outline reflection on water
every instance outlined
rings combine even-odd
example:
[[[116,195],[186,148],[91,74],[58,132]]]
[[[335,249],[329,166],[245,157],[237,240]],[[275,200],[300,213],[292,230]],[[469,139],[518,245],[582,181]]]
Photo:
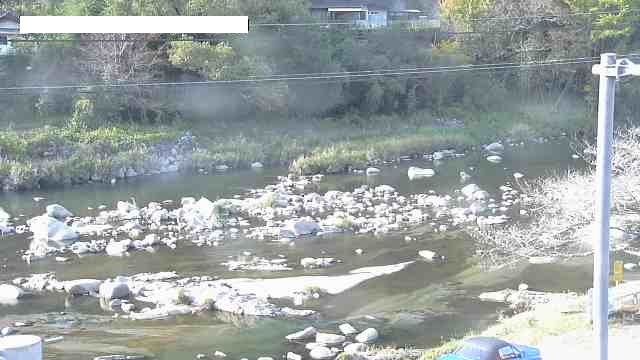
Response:
[[[29,239],[21,235],[0,240],[1,265],[0,282],[27,274],[54,271],[59,279],[104,278],[138,273],[174,270],[182,276],[209,275],[223,278],[309,275],[314,274],[343,274],[357,267],[391,264],[418,259],[417,251],[428,249],[447,256],[444,264],[418,261],[404,271],[372,280],[337,296],[323,298],[306,306],[321,311],[320,317],[310,320],[259,319],[220,313],[210,313],[165,320],[135,322],[113,318],[113,314],[100,308],[97,299],[85,298],[72,299],[59,294],[30,297],[13,306],[0,305],[0,324],[26,318],[38,320],[32,331],[45,335],[65,334],[66,340],[47,348],[48,358],[85,359],[97,354],[120,353],[154,355],[159,359],[191,359],[198,353],[224,352],[233,357],[281,356],[289,350],[304,353],[303,344],[286,344],[284,336],[311,324],[321,329],[337,333],[337,326],[346,319],[359,329],[372,326],[380,330],[386,344],[426,347],[476,328],[482,328],[496,319],[497,305],[477,302],[474,297],[482,290],[492,290],[525,282],[533,288],[546,290],[585,289],[591,281],[590,261],[566,265],[527,266],[523,265],[488,274],[473,265],[474,246],[467,235],[456,232],[437,234],[419,228],[409,231],[414,241],[405,241],[405,233],[378,237],[370,235],[341,235],[300,239],[292,246],[239,238],[218,247],[199,247],[181,242],[176,250],[161,248],[154,254],[135,252],[122,259],[93,254],[62,264],[49,259],[27,265],[16,254],[27,247]],[[114,206],[116,201],[134,197],[138,204],[169,199],[176,201],[185,196],[205,196],[212,200],[244,193],[248,189],[276,182],[276,176],[286,174],[285,168],[259,171],[242,171],[211,175],[172,175],[149,177],[119,183],[115,186],[100,184],[16,194],[0,194],[0,205],[13,215],[24,214],[23,221],[33,215],[42,213],[46,204],[60,203],[78,215],[96,214],[99,204]],[[581,166],[570,158],[567,143],[547,143],[508,151],[502,164],[491,164],[478,154],[443,162],[435,168],[437,175],[428,179],[409,181],[407,175],[408,166],[433,167],[428,161],[418,161],[383,167],[379,176],[347,175],[327,176],[319,186],[318,192],[330,190],[350,190],[365,183],[373,185],[388,184],[405,194],[433,191],[451,193],[460,186],[459,172],[463,170],[471,174],[475,183],[497,195],[499,186],[513,181],[513,172],[521,172],[529,179],[564,172],[570,167]],[[247,250],[268,259],[283,254],[294,264],[302,258],[323,256],[341,259],[342,263],[328,269],[296,270],[282,273],[230,272],[220,263]],[[35,196],[47,197],[44,202],[33,202]],[[365,249],[363,255],[355,255],[354,249]]]

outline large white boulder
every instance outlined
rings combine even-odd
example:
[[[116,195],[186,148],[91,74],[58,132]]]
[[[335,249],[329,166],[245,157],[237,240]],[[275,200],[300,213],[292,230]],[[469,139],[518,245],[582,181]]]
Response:
[[[370,167],[366,169],[366,175],[376,175],[380,173],[382,171],[379,169],[374,167]]]
[[[213,202],[212,202],[208,199],[204,197],[201,197],[195,204],[194,206],[198,213],[202,215],[204,218],[208,219],[213,215],[215,210],[215,206]]]
[[[20,298],[24,295],[24,291],[20,288],[13,285],[7,284],[0,284],[0,302],[9,300],[16,300]]]
[[[422,250],[418,252],[421,257],[428,261],[432,261],[436,259],[437,254],[435,252],[428,250]]]
[[[29,220],[28,223],[30,230],[34,235],[34,239],[46,240],[56,242],[67,242],[75,240],[78,238],[78,233],[76,232],[70,227],[58,220],[47,215],[42,215]]]
[[[128,239],[127,240],[117,241],[112,241],[107,245],[105,250],[108,256],[121,256],[125,255],[132,243],[132,241]]]
[[[281,230],[281,236],[286,237],[298,237],[298,236],[314,234],[320,231],[321,229],[320,225],[316,222],[308,219],[296,219],[294,220],[290,220],[285,223]]]
[[[124,282],[105,282],[100,285],[99,290],[99,296],[104,299],[110,300],[115,299],[123,299],[128,298],[130,294],[130,290],[128,284]]]
[[[71,212],[62,206],[58,204],[51,204],[46,207],[46,212],[49,217],[56,218],[56,219],[63,220],[68,217],[72,217],[73,215]]]
[[[378,339],[379,335],[378,331],[374,328],[368,328],[356,336],[355,339],[357,342],[364,343],[372,343],[376,341]]]
[[[489,155],[491,156],[487,156],[486,160],[489,162],[494,163],[501,163],[503,159],[501,156],[497,155]]]
[[[432,169],[425,169],[417,167],[410,167],[408,170],[408,176],[410,180],[433,177],[435,175],[435,171]]]

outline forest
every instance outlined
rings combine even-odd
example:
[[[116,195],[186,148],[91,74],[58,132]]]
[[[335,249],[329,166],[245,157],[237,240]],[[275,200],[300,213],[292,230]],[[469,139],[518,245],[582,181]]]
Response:
[[[176,36],[116,35],[107,36],[112,41],[94,41],[106,36],[88,35],[43,38],[31,37],[29,42],[15,42],[15,55],[0,59],[0,82],[6,87],[61,84],[136,83],[171,81],[228,80],[293,74],[348,72],[368,70],[418,68],[475,64],[525,63],[593,57],[604,51],[632,52],[638,40],[637,24],[640,4],[633,0],[552,1],[446,0],[441,3],[422,1],[412,4],[429,13],[441,13],[442,25],[439,30],[409,31],[400,27],[363,31],[341,27],[254,27],[249,35]],[[466,72],[359,79],[289,81],[222,86],[184,86],[149,88],[38,90],[16,95],[7,90],[2,98],[4,121],[22,117],[70,117],[77,112],[91,112],[83,118],[89,127],[110,122],[169,123],[178,118],[204,117],[218,121],[275,115],[279,117],[328,117],[349,114],[405,114],[425,109],[437,115],[484,111],[522,100],[544,101],[561,97],[592,101],[594,89],[589,64],[507,69],[503,71]],[[0,10],[12,10],[25,14],[58,15],[249,15],[252,24],[277,24],[313,22],[308,13],[309,4],[303,0],[152,0],[45,0],[28,2],[3,0]],[[634,91],[624,91],[625,96],[634,97]]]
[[[0,3],[0,11],[13,11],[25,15],[247,15],[252,25],[249,35],[163,34],[19,36],[11,41],[14,52],[0,57],[0,124],[13,131],[0,137],[0,173],[18,185],[33,177],[52,158],[70,161],[65,146],[104,140],[112,153],[127,152],[127,166],[146,162],[137,147],[171,139],[186,131],[198,133],[201,151],[189,157],[187,168],[205,168],[221,164],[247,168],[253,161],[290,166],[304,173],[341,171],[373,161],[448,147],[468,146],[502,137],[517,139],[566,133],[588,137],[593,131],[597,79],[590,71],[602,52],[614,51],[633,60],[639,37],[640,0],[442,0],[413,0],[409,4],[440,20],[440,28],[410,28],[402,24],[376,29],[316,24],[306,0],[39,0],[25,1],[11,0]],[[638,111],[639,88],[624,80],[619,86],[616,122],[623,124],[633,122]],[[94,146],[81,159],[110,156]],[[92,172],[114,173],[114,164]],[[64,173],[64,183],[81,181]],[[161,86],[138,86],[156,83],[168,84]],[[21,131],[32,131],[31,136],[23,136]]]

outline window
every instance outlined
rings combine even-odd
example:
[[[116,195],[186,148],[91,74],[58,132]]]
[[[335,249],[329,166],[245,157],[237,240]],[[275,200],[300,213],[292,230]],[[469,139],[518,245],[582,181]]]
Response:
[[[485,359],[487,354],[487,352],[483,349],[467,345],[464,345],[456,351],[455,354],[459,355],[465,358],[474,359]]]
[[[510,346],[507,346],[503,347],[498,350],[499,360],[501,360],[516,359],[520,357],[518,351],[512,347]]]

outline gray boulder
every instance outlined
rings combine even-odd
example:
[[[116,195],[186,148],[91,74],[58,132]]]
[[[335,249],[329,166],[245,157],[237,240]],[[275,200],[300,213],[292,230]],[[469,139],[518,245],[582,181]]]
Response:
[[[301,219],[294,220],[290,220],[286,222],[280,232],[281,236],[286,237],[296,237],[306,235],[314,234],[321,231],[321,227],[317,222],[309,220]]]
[[[361,343],[354,343],[347,345],[344,349],[344,353],[351,355],[357,354],[363,352],[367,351],[367,347],[365,344]]]
[[[100,285],[99,290],[99,296],[104,299],[110,300],[115,299],[123,299],[128,298],[130,294],[130,290],[128,284],[123,282],[105,282]]]
[[[358,332],[353,326],[347,323],[345,323],[340,325],[339,324],[339,328],[342,333],[347,336],[355,334]]]
[[[361,343],[372,343],[376,341],[379,337],[379,335],[378,331],[374,328],[369,328],[358,334],[355,338],[355,340]]]
[[[46,212],[49,217],[55,218],[61,220],[62,220],[68,217],[72,217],[73,215],[72,213],[62,206],[58,204],[51,204],[46,207]]]
[[[17,333],[17,330],[11,327],[5,327],[0,330],[0,335],[4,337],[7,336]]]
[[[486,151],[494,153],[503,153],[505,149],[503,145],[500,143],[495,142],[488,145],[485,148]]]
[[[482,190],[480,190],[473,193],[473,200],[487,200],[490,198],[490,194],[486,191]]]
[[[64,282],[64,290],[70,294],[76,296],[88,295],[91,294],[98,293],[102,281],[94,279],[78,279]]]
[[[336,355],[328,348],[323,346],[319,346],[314,348],[310,351],[310,356],[312,359],[319,360],[324,360],[333,358]]]
[[[468,199],[470,199],[472,198],[474,193],[482,190],[478,185],[472,183],[467,185],[461,189],[461,193]]]
[[[286,338],[288,340],[304,340],[312,338],[316,336],[317,330],[313,327],[308,327],[303,330],[298,332],[287,335]]]
[[[345,336],[341,335],[326,333],[320,333],[320,332],[316,334],[316,343],[319,343],[327,345],[335,345],[342,344],[346,340]]]
[[[30,230],[34,235],[34,239],[46,240],[56,242],[66,242],[76,240],[79,235],[70,227],[58,220],[47,215],[42,215],[29,220],[28,223]]]

